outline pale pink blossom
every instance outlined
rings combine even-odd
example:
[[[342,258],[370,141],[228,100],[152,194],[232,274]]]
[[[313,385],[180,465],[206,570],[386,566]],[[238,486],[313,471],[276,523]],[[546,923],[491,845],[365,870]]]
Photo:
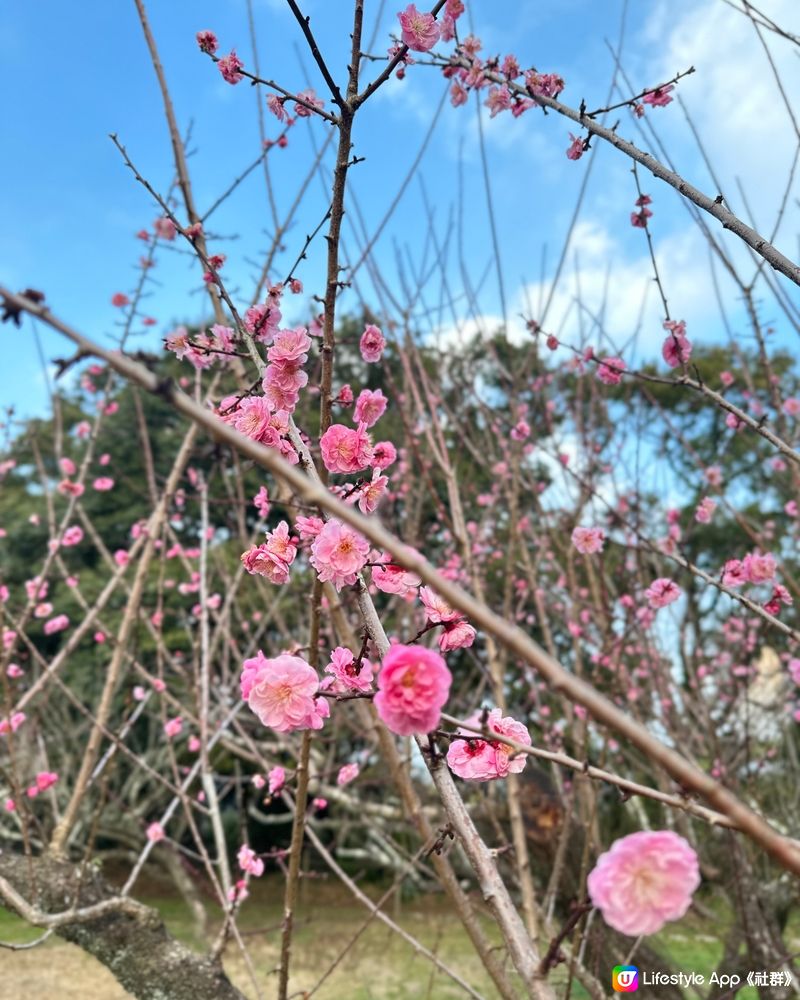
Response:
[[[183,725],[182,717],[178,716],[168,720],[164,725],[164,732],[168,739],[172,739],[180,735]]]
[[[372,581],[378,589],[385,593],[396,594],[406,599],[413,599],[416,595],[421,582],[420,577],[396,564],[389,562],[390,556],[386,555],[382,557],[382,564],[372,566]]]
[[[76,471],[75,463],[69,457],[64,457],[59,460],[59,466],[63,475],[67,477],[75,475]]]
[[[374,446],[372,454],[372,466],[378,469],[384,470],[393,464],[397,458],[397,452],[394,446],[391,442],[386,441],[384,442],[379,442]]]
[[[342,787],[350,783],[356,779],[360,773],[360,769],[358,763],[350,763],[341,767],[337,775],[336,781],[338,786]]]
[[[667,922],[682,918],[689,908],[693,895],[701,881],[697,855],[685,839],[671,831],[642,831],[624,837],[614,842],[608,851],[600,855],[587,880],[587,887],[592,902],[601,912],[606,923],[620,933],[633,937],[657,933]]]
[[[657,578],[647,589],[645,593],[649,606],[654,609],[660,609],[676,601],[681,595],[681,590],[675,582],[668,578]]]
[[[695,520],[700,523],[706,524],[710,522],[717,505],[716,501],[709,497],[705,497],[700,502],[695,512]]]
[[[662,344],[662,356],[667,364],[672,368],[687,364],[691,356],[692,350],[692,344],[685,335],[685,321],[664,321],[663,327],[669,331],[668,335]]]
[[[442,709],[448,698],[452,675],[440,655],[424,647],[395,644],[391,647],[384,658],[378,676],[378,692],[373,701],[380,717],[390,730],[399,735],[410,735],[414,733],[428,733],[438,725]]]
[[[319,688],[319,679],[315,670],[300,657],[284,654],[272,659],[266,659],[260,650],[257,656],[244,661],[241,682],[242,696],[264,725],[279,732],[285,732],[303,729],[320,729],[329,713],[329,707],[326,700],[317,696]]]
[[[268,492],[266,487],[262,485],[259,489],[258,493],[254,496],[252,501],[258,512],[261,518],[265,519],[269,516],[270,506]]]
[[[365,330],[360,339],[360,350],[363,360],[369,363],[374,363],[379,362],[386,343],[381,331],[377,326],[371,324],[366,326]]]
[[[148,825],[146,832],[147,839],[152,843],[157,843],[165,839],[166,835],[162,825],[156,821]]]
[[[504,743],[491,741],[463,729],[458,730],[466,739],[453,740],[448,750],[447,761],[452,771],[464,780],[486,781],[505,777],[510,773],[519,773],[526,764],[527,754],[516,754],[513,748]],[[524,745],[531,745],[531,736],[524,725],[510,717],[503,717],[500,709],[493,709],[486,718],[485,726],[490,731]],[[477,714],[468,721],[477,727],[481,724],[481,716]]]
[[[260,791],[266,786],[267,782],[265,778],[260,774],[255,774],[252,778],[252,783],[255,788]]]
[[[43,629],[45,635],[52,635],[62,631],[68,628],[70,624],[70,620],[66,614],[61,614],[45,622]]]
[[[573,531],[571,537],[572,543],[577,550],[583,554],[595,554],[602,551],[605,539],[604,531],[598,527],[590,527],[576,526]]]
[[[59,780],[59,775],[55,772],[44,771],[37,773],[34,784],[28,787],[26,793],[28,797],[33,798],[49,789]]]
[[[344,586],[354,584],[358,574],[367,560],[370,547],[366,539],[352,528],[335,519],[331,519],[325,525],[322,530],[312,543],[310,560],[322,582],[332,581],[338,591]]]
[[[109,477],[99,477],[93,481],[93,490],[100,492],[110,491],[114,487],[115,483],[114,479]]]
[[[770,581],[774,578],[776,570],[776,562],[774,558],[771,554],[762,554],[757,552],[746,555],[742,563],[744,574],[748,582],[752,584],[758,584]]]
[[[254,877],[260,877],[264,871],[264,863],[263,859],[257,857],[254,851],[246,845],[242,845],[239,850],[237,856],[237,861],[242,871]]]
[[[65,547],[77,546],[82,540],[84,536],[83,530],[79,525],[74,525],[67,528],[62,535],[61,544]]]
[[[464,619],[459,619],[458,621],[443,623],[443,630],[438,639],[439,647],[442,652],[447,652],[456,649],[470,647],[473,643],[476,636],[476,629]]]
[[[375,390],[363,389],[357,398],[354,409],[354,422],[362,423],[368,428],[373,426],[385,412],[388,401],[380,389]]]
[[[4,735],[10,732],[14,734],[27,719],[25,712],[14,712],[10,718],[0,719],[0,735]]]
[[[414,4],[409,4],[406,9],[398,14],[401,30],[402,41],[411,50],[421,52],[428,52],[440,38],[440,28],[432,14],[419,12]]]

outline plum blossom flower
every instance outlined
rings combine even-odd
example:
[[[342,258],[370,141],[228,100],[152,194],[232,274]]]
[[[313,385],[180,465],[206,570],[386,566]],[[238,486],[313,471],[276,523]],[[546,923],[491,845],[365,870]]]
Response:
[[[266,519],[269,515],[270,507],[268,492],[265,486],[262,485],[257,493],[252,499],[252,501],[262,519]]]
[[[219,59],[217,65],[225,81],[232,85],[238,84],[243,78],[241,71],[243,65],[233,49],[228,55]]]
[[[685,335],[685,321],[673,321],[669,320],[664,322],[663,327],[669,331],[668,335],[662,345],[662,356],[667,364],[672,368],[687,364],[691,356],[692,350],[692,344]]]
[[[165,839],[166,835],[162,825],[158,822],[153,822],[147,827],[146,834],[147,839],[152,843],[157,843]]]
[[[93,481],[93,490],[100,492],[110,491],[114,487],[115,483],[114,479],[109,477],[99,477]]]
[[[337,786],[342,787],[350,783],[357,778],[360,772],[360,769],[358,763],[350,763],[341,767],[337,775]]]
[[[774,578],[776,570],[776,563],[774,557],[769,554],[764,555],[758,552],[754,552],[745,556],[742,565],[743,572],[748,582],[757,585],[771,580]]]
[[[319,689],[319,679],[315,670],[302,658],[288,654],[283,654],[268,660],[259,649],[257,656],[245,660],[240,680],[242,696],[264,725],[279,732],[322,728],[323,720],[329,716],[329,707],[325,699],[316,697]]]
[[[130,299],[125,293],[117,292],[112,297],[111,302],[114,307],[124,307],[130,304]]]
[[[0,735],[4,735],[10,732],[14,734],[27,719],[25,712],[15,712],[8,718],[0,719]]]
[[[82,540],[84,536],[84,533],[81,527],[77,525],[74,525],[67,528],[62,535],[61,544],[65,547],[77,546]]]
[[[433,16],[428,13],[419,12],[414,4],[409,4],[406,9],[398,14],[401,30],[402,41],[411,50],[421,52],[428,52],[440,38],[440,27]]]
[[[602,529],[597,527],[590,527],[576,526],[573,531],[571,537],[572,543],[579,552],[583,554],[594,554],[602,551],[605,539],[604,533]]]
[[[489,741],[466,730],[458,729],[467,738],[453,741],[448,749],[447,762],[452,771],[460,777],[469,780],[486,781],[505,777],[510,773],[519,773],[525,766],[527,759],[525,754],[514,755],[513,748],[501,742]],[[486,718],[485,727],[490,731],[524,745],[531,745],[531,736],[524,725],[510,717],[502,717],[501,709],[493,709]],[[469,721],[471,725],[480,726],[482,721],[480,714],[476,714]]]
[[[26,793],[29,798],[33,798],[49,789],[59,780],[59,775],[55,772],[44,771],[37,773],[34,784],[28,787]]]
[[[671,103],[673,99],[669,94],[674,88],[674,84],[670,84],[660,86],[642,96],[642,103],[655,107],[663,107]]]
[[[153,227],[157,236],[163,240],[171,241],[175,239],[177,232],[176,226],[169,217],[165,216],[154,220]]]
[[[70,624],[70,620],[66,614],[61,614],[45,622],[43,628],[44,634],[49,636],[62,631],[68,628]]]
[[[214,32],[206,29],[197,32],[196,39],[198,45],[201,51],[211,55],[215,54],[218,48],[218,41]]]
[[[657,578],[647,589],[645,593],[649,606],[654,609],[660,609],[676,601],[681,595],[682,591],[675,582],[668,578]]]
[[[322,109],[324,106],[324,101],[318,98],[314,89],[310,88],[299,92],[297,96],[302,99],[302,103],[298,101],[294,106],[294,111],[297,116],[305,118],[310,117],[313,113],[312,108]]]
[[[381,331],[377,326],[371,324],[366,326],[365,330],[360,339],[360,350],[363,360],[369,363],[375,363],[380,361],[382,353],[385,348],[386,343]]]
[[[355,430],[340,424],[332,424],[321,437],[320,444],[323,461],[328,471],[347,474],[362,470],[369,465],[372,457],[372,449],[366,429],[366,425],[362,423]]]
[[[717,505],[716,501],[709,497],[705,497],[700,502],[695,512],[695,520],[700,523],[706,524],[710,522]]]
[[[183,725],[183,719],[179,716],[169,719],[164,725],[164,732],[168,739],[172,739],[180,735]]]
[[[567,158],[571,160],[579,160],[585,151],[585,144],[583,138],[574,136],[572,133],[569,133],[571,143],[566,152]]]
[[[272,767],[267,775],[268,783],[268,790],[270,795],[275,795],[282,789],[285,783],[285,771],[283,767],[279,766]]]
[[[275,530],[266,534],[266,542],[251,548],[241,555],[241,560],[248,573],[265,577],[275,584],[285,584],[289,578],[289,568],[295,559],[297,547],[296,539],[290,537],[288,523],[282,520]]]
[[[331,675],[333,679],[331,689],[337,693],[343,693],[355,691],[365,692],[370,690],[373,680],[373,666],[368,660],[362,659],[357,667],[353,652],[345,647],[336,647],[331,654],[331,661],[324,667],[325,673]]]
[[[632,937],[657,933],[667,922],[682,918],[690,906],[693,894],[700,884],[698,856],[685,839],[671,831],[641,831],[616,840],[607,852],[601,854],[586,881],[591,900],[601,912],[606,923],[619,932]]]
[[[332,581],[337,590],[341,590],[342,586],[354,584],[358,574],[367,560],[370,547],[366,539],[352,528],[336,519],[330,519],[312,543],[310,560],[322,582]]]
[[[375,390],[363,389],[357,398],[354,409],[354,422],[362,423],[368,428],[373,426],[385,412],[388,401],[380,389]]]
[[[372,513],[377,509],[378,505],[386,490],[389,481],[388,477],[380,475],[379,470],[375,469],[371,480],[362,487],[357,496],[359,509],[366,514]]]
[[[422,647],[397,644],[391,647],[384,658],[378,676],[378,692],[373,701],[380,717],[390,730],[398,735],[425,734],[438,726],[442,708],[448,699],[452,676],[441,656],[435,652]]]
[[[616,357],[609,357],[598,361],[596,373],[597,378],[606,385],[615,385],[619,383],[623,373],[626,369],[626,365],[623,359]]]
[[[397,451],[393,444],[388,441],[383,442],[378,442],[373,448],[372,457],[371,461],[374,468],[384,470],[393,464],[397,458]]]
[[[249,847],[243,844],[238,851],[237,858],[238,863],[242,871],[254,877],[260,877],[264,871],[264,863],[263,859],[257,857],[256,853]]]
[[[387,561],[383,561],[381,565],[372,566],[372,581],[379,590],[385,593],[400,595],[405,599],[414,599],[421,582],[420,577],[398,565]],[[383,560],[389,560],[391,556],[382,556]]]

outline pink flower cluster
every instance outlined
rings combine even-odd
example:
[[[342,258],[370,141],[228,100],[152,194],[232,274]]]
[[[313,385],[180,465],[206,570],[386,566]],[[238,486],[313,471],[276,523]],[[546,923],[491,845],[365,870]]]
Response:
[[[634,937],[657,933],[666,922],[681,919],[690,907],[693,894],[700,884],[698,856],[685,839],[671,831],[645,831],[632,834],[615,841],[609,850],[601,855],[587,879],[587,887],[592,902],[601,912],[606,923],[619,932]]]
[[[682,592],[676,583],[668,578],[657,578],[645,591],[645,596],[650,607],[654,609],[660,609],[674,602],[681,596]]]
[[[283,654],[268,660],[259,649],[257,656],[245,660],[240,680],[242,697],[264,725],[279,732],[286,732],[304,729],[320,729],[330,712],[327,700],[317,696],[319,688],[319,679],[314,669],[302,658],[288,654]]]
[[[302,369],[308,359],[308,352],[311,346],[311,340],[305,327],[299,327],[279,330],[274,335],[273,343],[267,352],[268,364],[263,377],[262,386],[264,393],[274,409],[292,413],[299,402],[299,391],[308,383],[308,375]]]
[[[524,768],[527,758],[525,754],[516,754],[513,748],[504,743],[491,741],[463,729],[458,729],[466,738],[453,741],[448,749],[447,760],[450,769],[457,775],[466,780],[487,781],[505,777],[510,773],[518,773]],[[524,745],[531,745],[530,734],[524,725],[510,717],[503,717],[500,709],[493,709],[488,714],[484,724],[480,713],[476,713],[468,722],[478,728],[484,725],[489,731]]]
[[[692,350],[692,345],[685,335],[686,321],[676,321],[666,320],[662,326],[670,332],[662,345],[662,355],[667,364],[672,368],[687,364],[691,356]]]
[[[55,772],[43,771],[38,773],[35,778],[35,783],[28,787],[26,793],[29,798],[33,798],[49,789],[59,780],[59,775]]]
[[[241,559],[245,569],[249,574],[262,576],[276,584],[285,584],[289,578],[289,569],[295,558],[297,550],[297,541],[289,535],[289,529],[287,521],[281,521],[277,528],[267,533],[265,542],[253,547],[242,554]]]
[[[423,734],[435,729],[439,722],[442,709],[448,698],[452,676],[441,656],[433,651],[422,647],[397,644],[391,647],[384,658],[378,676],[378,692],[373,700],[379,716],[390,730],[399,735]]]
[[[576,526],[573,531],[571,537],[572,543],[579,553],[586,554],[595,554],[602,551],[605,539],[604,531],[598,527],[590,527]]]
[[[367,467],[372,459],[372,446],[364,423],[359,423],[358,428],[352,429],[340,424],[332,424],[321,437],[320,444],[323,461],[329,472],[348,474],[357,472]]]
[[[331,654],[331,659],[324,669],[326,674],[332,675],[331,690],[337,693],[344,693],[356,691],[365,692],[370,690],[373,680],[373,668],[371,663],[363,658],[357,666],[354,654],[345,647],[336,647]]]
[[[237,860],[241,870],[245,873],[255,877],[260,877],[264,871],[264,863],[263,859],[257,857],[256,853],[248,846],[243,844],[240,848],[237,855]]]

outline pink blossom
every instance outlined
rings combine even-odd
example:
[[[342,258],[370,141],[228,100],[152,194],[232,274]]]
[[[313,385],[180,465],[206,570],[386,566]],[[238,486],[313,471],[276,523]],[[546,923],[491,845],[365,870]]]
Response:
[[[216,36],[212,30],[202,30],[197,32],[196,39],[198,45],[201,51],[211,55],[215,54],[218,48],[218,41]]]
[[[143,701],[146,696],[146,692],[144,687],[140,685],[135,685],[132,692],[133,698],[137,701]]]
[[[670,84],[660,86],[642,96],[642,103],[655,107],[663,107],[671,103],[673,99],[669,94],[674,88],[674,84]]]
[[[312,107],[319,109],[324,108],[324,101],[318,98],[314,89],[310,88],[299,92],[297,96],[302,99],[303,103],[298,102],[294,104],[294,111],[297,116],[303,118],[312,116]]]
[[[662,356],[667,364],[672,368],[687,364],[691,356],[692,350],[692,344],[685,335],[685,321],[664,321],[663,327],[669,331],[669,333],[662,345]]]
[[[76,471],[75,463],[69,457],[64,457],[59,460],[59,466],[63,475],[68,477],[74,475]]]
[[[329,707],[326,699],[316,697],[319,687],[319,679],[315,670],[300,657],[284,654],[272,659],[266,659],[260,649],[257,656],[244,661],[241,682],[242,696],[264,725],[279,732],[285,732],[303,729],[320,729],[329,713]]]
[[[455,621],[462,616],[461,612],[450,607],[447,602],[427,586],[422,586],[419,592],[420,599],[425,609],[428,621],[432,623],[437,624]]]
[[[376,325],[367,325],[360,339],[360,350],[363,360],[369,363],[375,363],[380,361],[382,353],[385,348],[386,343],[381,331]]]
[[[599,360],[597,367],[596,374],[597,378],[606,385],[615,385],[619,383],[623,373],[626,369],[626,365],[623,359],[616,357],[610,357]]]
[[[263,859],[258,858],[254,851],[246,845],[242,845],[239,850],[237,856],[238,863],[242,871],[254,877],[260,877],[264,871],[264,863]]]
[[[704,472],[705,479],[712,487],[720,487],[722,483],[722,469],[718,466],[709,466]]]
[[[170,719],[164,724],[164,732],[168,739],[172,739],[180,735],[183,725],[182,717],[178,716]]]
[[[267,783],[265,778],[259,774],[255,774],[252,778],[252,783],[255,788],[260,791],[265,787]]]
[[[467,780],[486,781],[505,777],[510,773],[519,773],[525,766],[527,759],[525,754],[516,754],[513,748],[504,743],[490,741],[466,730],[459,729],[466,738],[453,741],[448,749],[447,762],[452,771],[460,777]],[[531,736],[524,725],[510,717],[502,717],[501,709],[493,709],[487,716],[485,726],[490,731],[524,745],[531,745]],[[478,727],[481,723],[481,715],[475,715],[468,721]]]
[[[576,526],[571,535],[572,544],[581,554],[594,554],[602,551],[605,539],[604,531],[600,528],[596,527],[590,527]]]
[[[296,540],[290,537],[288,523],[282,520],[275,530],[266,534],[266,542],[247,550],[240,558],[247,572],[265,577],[275,584],[285,584],[289,578],[289,568],[296,556],[297,546]]]
[[[571,143],[566,152],[567,158],[571,160],[577,160],[581,158],[585,150],[584,140],[580,137],[576,137],[571,133],[569,133]]]
[[[65,530],[61,540],[61,544],[66,547],[69,547],[77,545],[81,542],[84,536],[84,532],[80,526],[74,525],[69,527]]]
[[[438,639],[440,651],[447,652],[459,648],[471,647],[476,636],[476,629],[463,618],[457,621],[444,623],[443,630]]]
[[[397,455],[396,447],[390,442],[387,441],[383,442],[379,442],[373,447],[372,458],[372,463],[373,467],[384,470],[390,466],[396,461]]]
[[[423,647],[396,644],[391,647],[384,658],[378,676],[378,692],[373,701],[380,717],[390,730],[399,735],[429,732],[438,725],[442,708],[447,700],[452,679],[451,673],[440,655]]]
[[[317,537],[324,527],[325,522],[320,518],[316,516],[305,517],[300,515],[296,520],[295,527],[302,541],[306,542],[311,541]]]
[[[717,506],[717,502],[709,497],[705,497],[700,502],[695,512],[695,520],[700,523],[710,523],[712,516]]]
[[[373,665],[367,660],[363,659],[357,668],[354,655],[347,647],[336,647],[331,654],[331,661],[324,667],[325,673],[333,677],[332,690],[337,693],[344,693],[352,691],[358,691],[365,692],[370,690],[373,680]]]
[[[440,38],[440,28],[432,14],[419,12],[414,4],[409,4],[406,9],[398,14],[401,30],[402,41],[411,50],[421,52],[428,52]]]
[[[328,802],[326,798],[320,797],[316,797],[312,799],[311,806],[314,811],[319,811],[323,810],[327,808]]]
[[[385,492],[389,482],[388,477],[379,474],[379,470],[375,469],[371,480],[363,486],[357,495],[359,509],[366,514],[373,513],[377,508],[381,499]]]
[[[340,424],[332,424],[319,439],[324,464],[328,471],[342,473],[353,473],[368,467],[372,457],[372,450],[365,424],[360,424],[355,430]]]
[[[310,560],[322,582],[332,581],[337,590],[341,590],[342,586],[355,584],[358,574],[367,560],[370,547],[366,539],[352,528],[335,519],[331,519],[324,526],[322,530],[312,543]]]
[[[375,390],[363,389],[356,400],[354,411],[354,422],[362,423],[368,428],[373,426],[385,412],[388,401],[380,389]]]
[[[796,417],[800,416],[800,398],[794,397],[788,397],[783,404],[783,412],[792,417]]]
[[[722,371],[719,375],[720,380],[725,387],[732,385],[735,380],[734,376],[728,371]]]
[[[776,570],[776,563],[774,557],[769,554],[764,555],[758,552],[746,555],[743,561],[742,566],[744,574],[748,582],[752,584],[760,584],[771,580],[774,578]]]
[[[243,74],[240,72],[243,67],[242,63],[233,49],[228,55],[219,59],[217,65],[225,81],[233,85],[238,84],[243,78]]]
[[[114,307],[123,307],[130,304],[130,299],[125,293],[117,292],[112,297],[111,302]]]
[[[14,663],[10,663],[6,669],[6,675],[11,679],[17,679],[20,677],[24,676],[24,672],[18,664]]]
[[[270,795],[275,795],[282,789],[285,783],[285,771],[283,767],[279,766],[274,766],[268,773],[268,790]]]
[[[693,894],[701,882],[697,854],[684,839],[672,831],[641,831],[614,841],[609,851],[601,854],[586,881],[591,900],[601,912],[606,923],[619,932],[632,937],[659,932],[666,922],[682,918],[689,908]]]
[[[169,217],[165,216],[154,220],[153,226],[157,236],[165,240],[170,241],[175,239],[177,232],[175,225]]]
[[[265,486],[262,485],[259,489],[258,493],[254,496],[252,501],[258,512],[261,518],[265,519],[269,516],[270,506],[268,492]]]
[[[398,565],[387,561],[383,561],[382,565],[376,565],[372,567],[372,581],[378,589],[385,593],[396,594],[406,599],[413,599],[421,582],[420,577]],[[383,556],[383,560],[388,560],[390,556]]]
[[[357,778],[360,772],[360,769],[358,763],[350,763],[341,767],[337,775],[337,786],[342,787],[350,783]]]
[[[124,568],[128,563],[130,559],[130,555],[128,551],[123,549],[119,549],[114,552],[114,560],[117,566]]]
[[[644,593],[651,608],[656,609],[662,608],[676,601],[681,595],[681,589],[670,578],[657,578]]]
[[[26,716],[24,712],[17,712],[12,714],[10,718],[0,719],[0,735],[4,735],[9,732],[15,733],[26,720]]]
[[[109,477],[100,477],[95,479],[93,485],[94,490],[101,492],[108,491],[114,488],[115,483],[114,479]]]
[[[45,635],[52,635],[62,631],[68,628],[70,624],[70,620],[66,614],[61,614],[51,619],[44,624],[43,629]]]
[[[166,835],[162,825],[156,821],[148,825],[146,832],[147,839],[152,843],[157,843],[165,839]]]

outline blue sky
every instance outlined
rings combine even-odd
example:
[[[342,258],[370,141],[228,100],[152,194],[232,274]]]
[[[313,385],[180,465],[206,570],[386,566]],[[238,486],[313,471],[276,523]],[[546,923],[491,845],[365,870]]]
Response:
[[[46,2],[6,5],[0,15],[6,73],[5,150],[0,169],[3,236],[0,246],[0,282],[45,289],[51,309],[89,335],[102,340],[116,333],[112,293],[132,290],[142,245],[133,235],[159,213],[127,170],[107,134],[115,131],[142,173],[163,193],[172,181],[171,152],[158,91],[132,1],[85,0],[69,5]],[[768,63],[748,21],[720,0],[630,0],[621,62],[635,88],[652,86],[694,63],[698,71],[679,86],[730,204],[744,212],[738,177],[759,228],[771,232],[797,140]],[[518,315],[530,300],[536,309],[549,285],[589,160],[567,161],[569,122],[534,111],[516,121],[507,115],[483,121],[511,327],[521,337]],[[150,1],[150,16],[181,127],[192,126],[191,169],[197,202],[204,210],[260,150],[255,103],[266,96],[245,84],[230,87],[193,41],[198,28],[213,28],[225,53],[234,46],[246,65],[253,65],[245,0]],[[590,311],[603,309],[614,345],[631,361],[652,355],[662,337],[644,239],[628,222],[636,192],[626,158],[600,146],[547,326],[577,344],[582,333],[574,303],[577,281]],[[462,250],[484,324],[492,326],[501,315],[480,165],[475,106],[454,110],[447,103],[419,171],[375,249],[375,258],[394,297],[405,307],[401,270],[420,266],[429,244],[422,186],[433,208],[438,240],[447,247],[452,288],[461,289],[457,232],[447,221],[458,210],[459,172],[463,178]],[[617,45],[622,0],[538,0],[522,4],[473,0],[468,6],[487,53],[517,53],[521,63],[564,75],[566,103],[599,106],[605,101],[614,64],[605,40]],[[359,213],[352,202],[344,231],[349,254],[357,253],[352,226],[374,233],[418,151],[444,88],[440,75],[427,67],[411,67],[404,81],[393,81],[368,104],[357,119],[354,153],[367,159],[351,172]],[[695,340],[715,340],[724,336],[712,289],[704,240],[673,191],[645,176],[642,187],[653,197],[653,234],[673,313],[685,319]],[[223,274],[243,307],[249,303],[259,253],[267,244],[271,218],[262,173],[257,170],[211,220],[212,248],[229,256]],[[282,0],[253,0],[261,73],[296,91],[309,84],[326,94],[296,24]],[[195,265],[175,252],[160,252],[145,310],[159,323],[142,343],[152,345],[177,322],[208,319]],[[0,372],[0,400],[23,416],[44,412],[47,395],[29,324],[0,328],[6,362]],[[272,177],[279,210],[289,205],[328,126],[319,120],[298,124],[287,148],[270,154]],[[717,193],[677,102],[649,114],[681,172],[701,189]],[[349,0],[305,0],[304,8],[335,76],[343,81],[349,30]],[[279,279],[326,208],[323,186],[315,177],[274,276]],[[325,242],[318,240],[299,272],[307,291],[284,312],[288,322],[309,319],[309,295],[322,293]],[[767,37],[789,95],[800,92],[800,63],[790,46]],[[411,314],[422,333],[446,339],[455,336],[449,312],[425,314],[416,303]],[[764,0],[762,7],[788,29],[800,34],[800,7],[792,0]],[[796,259],[799,214],[794,191],[776,243]],[[385,53],[400,3],[385,3],[374,52]],[[747,337],[741,306],[722,277],[727,314],[735,333]],[[378,311],[382,299],[365,267],[358,275],[359,292]],[[46,357],[65,353],[57,336],[41,329]],[[764,317],[777,317],[778,338],[793,346],[764,289]],[[621,135],[644,142],[625,111],[619,114]],[[367,0],[367,38],[382,4]],[[267,115],[267,134],[277,136],[277,122]],[[439,302],[431,286],[424,299],[429,307]],[[780,279],[796,305],[797,288]],[[352,293],[342,308],[358,306]],[[746,256],[729,241],[739,262]]]

